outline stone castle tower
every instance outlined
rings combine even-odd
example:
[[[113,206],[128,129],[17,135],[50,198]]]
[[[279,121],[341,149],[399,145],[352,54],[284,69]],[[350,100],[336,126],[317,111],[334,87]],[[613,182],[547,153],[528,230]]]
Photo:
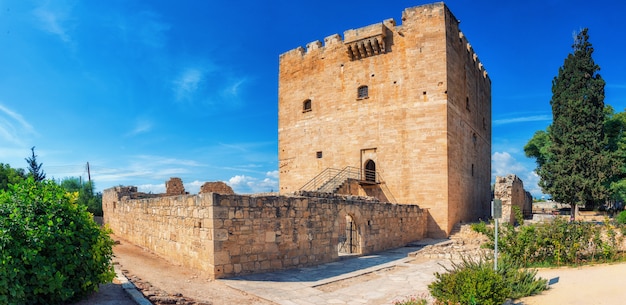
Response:
[[[434,237],[447,236],[456,223],[488,216],[490,203],[491,147],[491,82],[482,64],[458,26],[459,22],[444,3],[437,3],[404,9],[400,26],[392,18],[366,27],[345,31],[343,39],[337,34],[325,38],[323,43],[316,41],[280,55],[279,74],[279,173],[281,193],[292,193],[301,190],[375,196],[383,201],[418,205],[429,210],[428,234]]]

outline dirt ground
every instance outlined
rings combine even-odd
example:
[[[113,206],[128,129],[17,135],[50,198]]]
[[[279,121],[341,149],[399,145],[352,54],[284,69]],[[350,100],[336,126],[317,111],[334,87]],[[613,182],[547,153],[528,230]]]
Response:
[[[116,236],[112,237],[120,243],[113,248],[115,254],[114,263],[118,264],[123,273],[132,281],[153,304],[207,305],[228,304],[254,304],[269,305],[275,303],[230,287],[218,281],[213,281],[199,277],[197,273],[190,269],[169,263],[162,258],[128,242]],[[599,305],[622,304],[626,296],[626,263],[619,264],[608,264],[573,268],[569,267],[539,270],[538,276],[550,280],[558,277],[558,281],[548,290],[539,295],[516,300],[513,304],[520,305],[545,305],[559,304],[580,305],[595,304]],[[447,259],[420,257],[416,259],[449,261]],[[367,281],[368,275],[350,280]],[[337,287],[319,287],[322,291]],[[393,268],[389,268],[386,272],[394,272]],[[469,245],[468,241],[463,241],[462,244]],[[343,285],[351,284],[349,282],[342,282]]]
[[[114,246],[114,263],[118,265],[127,278],[132,281],[145,296],[154,304],[204,305],[223,304],[253,304],[270,305],[274,303],[232,288],[222,283],[199,277],[197,273],[190,269],[169,263],[164,259],[124,240],[115,235],[111,237],[120,243]]]
[[[550,286],[551,288],[539,295],[521,299],[515,304],[532,305],[550,305],[554,304],[585,305],[591,304],[598,305],[603,305],[624,304],[626,297],[626,263],[618,264],[607,264],[591,266],[575,267],[567,267],[551,269],[539,269],[538,276],[547,279],[553,279],[558,277],[558,282]]]

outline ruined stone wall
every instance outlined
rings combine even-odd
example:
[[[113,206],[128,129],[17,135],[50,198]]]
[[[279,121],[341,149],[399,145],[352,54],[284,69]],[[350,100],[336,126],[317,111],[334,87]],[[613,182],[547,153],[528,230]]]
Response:
[[[415,203],[430,210],[429,232],[433,236],[446,236],[458,221],[469,221],[488,215],[490,198],[491,114],[491,83],[484,68],[465,37],[458,29],[458,21],[442,2],[405,9],[400,26],[392,18],[373,25],[345,31],[343,39],[338,35],[327,36],[323,42],[317,41],[281,54],[279,68],[279,169],[281,194],[293,193],[327,168],[344,168],[348,166],[363,169],[369,160],[374,161],[386,187],[398,203]],[[360,98],[358,91],[363,85],[368,87],[368,95]]]
[[[217,182],[206,182],[201,186],[199,194],[200,193],[211,193],[213,192],[221,194],[235,194],[232,188],[224,182],[219,181]]]
[[[169,195],[182,195],[186,193],[185,190],[183,183],[181,179],[176,177],[173,177],[165,183],[166,185],[166,194]]]
[[[214,278],[229,277],[249,273],[274,271],[289,268],[310,266],[337,260],[340,229],[348,214],[356,225],[359,240],[358,253],[366,254],[386,249],[403,246],[412,241],[424,238],[426,233],[427,212],[414,205],[386,204],[353,196],[320,198],[297,196],[292,197],[221,195],[215,193],[194,195],[185,195],[137,200],[132,200],[120,187],[104,190],[103,197],[104,221],[113,229],[114,233],[173,262],[204,271],[207,276]]]
[[[514,205],[518,207],[525,217],[532,215],[532,198],[529,192],[524,191],[523,181],[515,175],[511,174],[504,177],[496,177],[494,189],[494,198],[502,200],[502,221],[511,223],[515,222],[515,213],[513,209]]]

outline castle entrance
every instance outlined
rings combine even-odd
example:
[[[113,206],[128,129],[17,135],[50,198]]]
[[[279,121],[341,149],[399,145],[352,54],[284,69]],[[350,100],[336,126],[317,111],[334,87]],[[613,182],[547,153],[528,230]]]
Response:
[[[376,165],[374,161],[370,159],[365,164],[365,180],[368,182],[376,182]]]
[[[351,254],[359,253],[359,241],[358,230],[353,218],[349,215],[346,215],[344,219],[340,220],[339,227],[338,252],[340,255]]]

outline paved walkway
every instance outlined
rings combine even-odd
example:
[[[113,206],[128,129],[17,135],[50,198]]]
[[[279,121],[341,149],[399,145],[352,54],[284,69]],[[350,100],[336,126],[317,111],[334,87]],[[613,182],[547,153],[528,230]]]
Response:
[[[428,290],[427,285],[435,279],[434,272],[443,271],[443,267],[433,260],[416,261],[416,258],[406,256],[410,253],[417,251],[421,247],[404,247],[383,252],[372,255],[350,258],[338,262],[328,263],[314,267],[294,269],[278,272],[249,275],[241,277],[219,280],[234,288],[239,289],[277,303],[286,305],[333,304],[392,304],[394,300],[402,300],[409,296],[426,294]]]

